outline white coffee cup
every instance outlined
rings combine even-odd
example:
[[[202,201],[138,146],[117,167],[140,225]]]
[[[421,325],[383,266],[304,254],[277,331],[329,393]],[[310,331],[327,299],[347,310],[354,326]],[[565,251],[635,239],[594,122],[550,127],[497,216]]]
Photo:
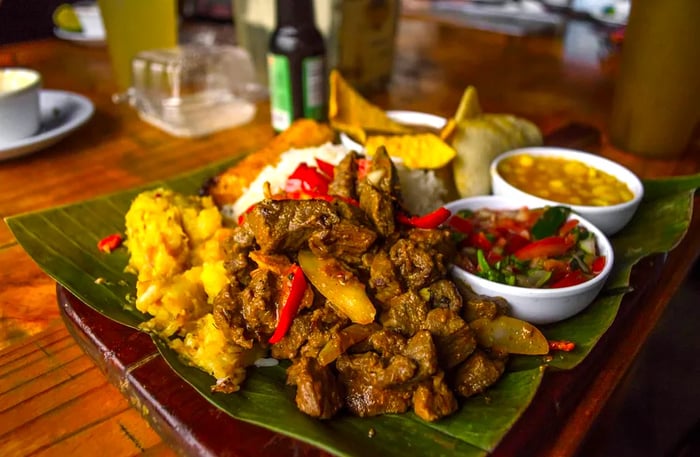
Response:
[[[9,142],[33,136],[39,129],[40,125],[40,105],[39,98],[42,81],[41,76],[37,71],[23,68],[0,68],[0,142]]]

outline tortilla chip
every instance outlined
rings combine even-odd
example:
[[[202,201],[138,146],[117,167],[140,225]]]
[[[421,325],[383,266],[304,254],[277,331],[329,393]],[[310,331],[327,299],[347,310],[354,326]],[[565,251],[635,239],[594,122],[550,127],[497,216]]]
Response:
[[[478,92],[474,86],[468,86],[463,93],[457,110],[454,116],[454,120],[458,123],[464,120],[477,117],[482,114],[482,112],[478,97]]]
[[[345,133],[362,144],[366,143],[368,132],[401,134],[402,133],[410,133],[411,129],[390,119],[382,109],[370,103],[351,86],[345,81],[337,70],[333,70],[330,75],[329,121],[332,127]]]
[[[289,128],[285,130],[275,137],[263,148],[249,155],[214,178],[212,185],[207,189],[217,205],[232,204],[240,197],[247,186],[255,179],[265,166],[277,163],[280,155],[293,148],[302,148],[318,146],[334,140],[335,134],[327,124],[319,123],[310,119],[298,119],[291,124]]]
[[[380,135],[369,136],[366,143],[366,150],[370,153],[375,150],[380,146],[385,146],[390,156],[396,158],[400,158],[405,166],[412,169],[435,169],[440,168],[448,164],[456,156],[456,151],[433,133],[421,133],[419,134],[386,136]]]

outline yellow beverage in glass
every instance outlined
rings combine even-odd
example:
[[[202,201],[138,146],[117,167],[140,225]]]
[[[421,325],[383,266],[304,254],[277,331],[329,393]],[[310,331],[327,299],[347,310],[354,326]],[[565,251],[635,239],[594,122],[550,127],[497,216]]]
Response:
[[[171,47],[177,45],[177,9],[176,0],[98,0],[101,13],[105,27],[108,47],[116,82],[119,90],[124,92],[131,86],[131,62],[133,57],[142,50]]]

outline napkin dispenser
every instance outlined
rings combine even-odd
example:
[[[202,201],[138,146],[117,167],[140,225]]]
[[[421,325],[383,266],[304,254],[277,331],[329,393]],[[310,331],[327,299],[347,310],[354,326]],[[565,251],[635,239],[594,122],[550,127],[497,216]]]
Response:
[[[253,118],[256,112],[256,102],[268,96],[266,89],[255,81],[254,69],[249,54],[242,48],[225,45],[206,46],[200,45],[183,45],[172,48],[148,50],[139,53],[132,59],[132,86],[127,95],[130,104],[136,109],[143,120],[177,137],[198,137],[247,123]]]

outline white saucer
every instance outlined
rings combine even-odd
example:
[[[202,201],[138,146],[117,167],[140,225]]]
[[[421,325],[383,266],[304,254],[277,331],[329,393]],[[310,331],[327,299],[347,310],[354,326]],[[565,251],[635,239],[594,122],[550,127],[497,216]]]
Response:
[[[81,32],[74,32],[68,31],[58,28],[54,28],[54,35],[58,38],[89,46],[101,46],[105,45],[105,35],[86,35]]]
[[[94,112],[94,106],[91,101],[84,96],[69,92],[54,90],[41,90],[40,95],[41,125],[39,132],[30,137],[10,142],[3,142],[0,138],[0,161],[29,154],[54,144],[82,125],[89,120]]]

